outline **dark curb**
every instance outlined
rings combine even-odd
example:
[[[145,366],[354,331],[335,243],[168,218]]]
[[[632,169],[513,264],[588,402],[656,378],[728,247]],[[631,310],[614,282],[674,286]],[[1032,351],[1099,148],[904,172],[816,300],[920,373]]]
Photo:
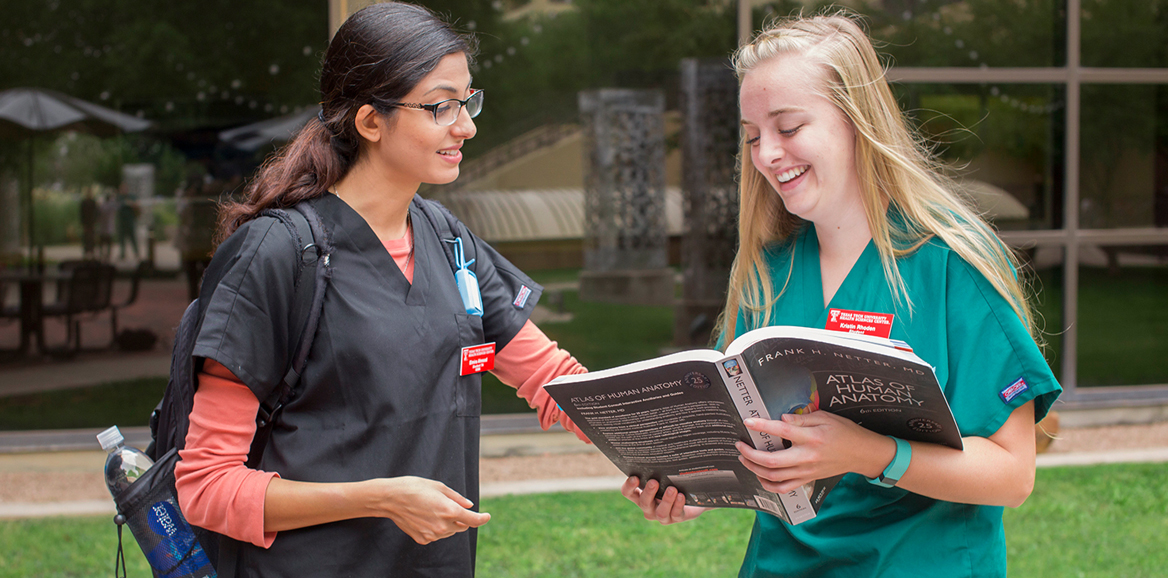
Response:
[[[0,454],[19,453],[100,450],[95,436],[106,428],[24,431],[0,432]],[[545,433],[539,426],[538,419],[534,413],[486,415],[481,417],[481,432],[483,436],[518,434],[534,434]],[[120,427],[128,445],[144,449],[149,444],[151,437],[148,427]]]

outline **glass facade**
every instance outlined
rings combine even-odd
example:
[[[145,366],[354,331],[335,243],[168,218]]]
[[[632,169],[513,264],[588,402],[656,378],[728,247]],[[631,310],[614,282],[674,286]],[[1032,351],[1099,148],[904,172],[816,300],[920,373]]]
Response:
[[[888,66],[900,104],[1009,243],[1030,257],[1052,362],[1072,401],[1094,399],[1089,391],[1117,385],[1141,385],[1139,396],[1168,400],[1168,371],[1140,361],[1168,358],[1164,316],[1168,304],[1168,0],[848,0],[843,3],[862,15]],[[44,87],[152,121],[150,131],[120,136],[42,134],[30,140],[0,138],[0,199],[11,198],[33,164],[38,243],[77,242],[79,226],[54,213],[74,215],[85,190],[106,196],[121,183],[123,165],[153,165],[152,236],[168,243],[180,228],[170,197],[217,198],[236,191],[280,139],[259,133],[225,142],[223,131],[282,117],[295,125],[297,113],[312,115],[320,59],[328,41],[329,19],[351,3],[320,0],[260,0],[244,3],[216,0],[191,4],[51,0],[13,4],[0,31],[0,89],[28,86]],[[661,88],[669,110],[677,107],[678,61],[692,57],[725,57],[736,45],[736,1],[652,0],[554,2],[555,10],[541,14],[525,1],[418,0],[479,37],[480,53],[472,73],[487,95],[477,137],[466,147],[468,165],[544,128],[579,122],[574,105],[578,91],[602,87]],[[753,29],[769,17],[817,11],[828,3],[811,0],[753,1]],[[0,223],[0,247],[17,242],[8,234],[21,225]]]
[[[1028,289],[1036,328],[1042,341],[1041,345],[1045,357],[1056,377],[1063,380],[1061,363],[1066,338],[1064,318],[1065,251],[1059,246],[1041,246],[1016,250],[1025,266],[1023,279]]]
[[[1101,253],[1079,270],[1077,383],[1083,387],[1134,385],[1168,383],[1168,365],[1165,361],[1168,350],[1168,262],[1164,246],[1093,247],[1091,252]],[[1094,264],[1105,258],[1105,263]]]
[[[1164,329],[1168,306],[1168,72],[1168,3],[1161,0],[1066,0],[1046,2],[901,0],[867,4],[859,10],[871,20],[873,36],[889,42],[883,50],[893,56],[890,74],[902,104],[924,136],[937,144],[940,157],[957,168],[959,177],[986,183],[1024,209],[1011,219],[987,210],[1003,238],[1027,257],[1049,360],[1067,391],[1064,401],[1089,405],[1168,400],[1168,330]]]
[[[887,0],[858,9],[869,19],[872,37],[882,42],[877,48],[891,57],[895,66],[930,67],[1042,67],[1061,66],[1065,64],[1065,12],[1062,2],[1055,0],[1015,1]]]
[[[102,139],[84,148],[57,140],[64,132],[45,131],[34,136],[39,166],[34,174],[37,188],[72,187],[80,182],[60,182],[58,166],[75,167],[79,176],[93,166],[102,187],[118,187],[121,164],[148,163],[154,165],[154,194],[170,198],[176,190],[199,186],[203,180],[224,182],[246,176],[259,160],[253,158],[254,149],[233,148],[217,138],[220,131],[311,107],[318,101],[316,82],[320,59],[328,40],[328,4],[319,0],[262,0],[244,3],[217,0],[195,3],[90,2],[74,0],[9,4],[0,33],[0,89],[26,87],[51,90],[151,121],[151,127],[144,132],[113,136],[101,134]],[[0,160],[10,172],[22,168],[25,144],[0,133]]]
[[[894,87],[902,107],[914,122],[920,134],[937,147],[938,154],[954,171],[981,212],[1002,230],[1058,228],[1062,221],[1061,187],[1063,146],[1062,120],[1065,104],[1064,87],[1056,85],[1002,84],[899,84]]]
[[[1081,0],[1082,62],[1085,67],[1101,67],[1153,68],[1168,66],[1168,47],[1165,43],[1165,33],[1168,29],[1168,3],[1163,0]]]
[[[1140,84],[1092,84],[1082,86],[1081,143],[1081,180],[1080,225],[1085,228],[1102,229],[1168,226],[1168,107],[1168,86]]]

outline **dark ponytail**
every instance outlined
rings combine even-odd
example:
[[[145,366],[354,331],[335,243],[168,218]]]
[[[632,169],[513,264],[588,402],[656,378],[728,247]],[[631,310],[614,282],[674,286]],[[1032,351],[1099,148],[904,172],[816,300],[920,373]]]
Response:
[[[223,239],[267,208],[288,208],[304,200],[320,196],[345,176],[361,155],[361,138],[355,127],[356,114],[361,105],[370,104],[382,115],[391,116],[397,111],[392,105],[411,91],[448,55],[462,53],[473,60],[476,47],[474,38],[457,33],[426,8],[399,2],[386,2],[368,6],[349,17],[336,33],[325,54],[320,78],[321,114],[307,123],[295,138],[262,165],[247,188],[245,202],[226,202],[221,207],[217,240]]]

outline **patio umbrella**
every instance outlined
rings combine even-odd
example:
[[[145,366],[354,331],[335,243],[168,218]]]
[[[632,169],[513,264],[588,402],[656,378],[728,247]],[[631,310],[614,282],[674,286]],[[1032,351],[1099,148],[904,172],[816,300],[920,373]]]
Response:
[[[311,119],[317,116],[321,109],[319,104],[308,107],[302,111],[281,116],[223,131],[219,133],[220,140],[236,148],[246,151],[253,151],[264,145],[289,141]]]
[[[148,121],[50,90],[31,88],[15,88],[0,92],[0,135],[7,138],[28,140],[28,163],[24,198],[30,256],[30,264],[35,241],[32,199],[33,165],[33,140],[38,133],[62,130],[75,130],[103,136],[124,132],[143,131],[151,125]]]

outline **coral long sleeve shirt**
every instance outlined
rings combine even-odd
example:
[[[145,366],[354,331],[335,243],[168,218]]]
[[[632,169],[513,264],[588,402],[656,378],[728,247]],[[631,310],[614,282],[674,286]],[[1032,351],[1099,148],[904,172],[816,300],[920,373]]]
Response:
[[[270,547],[276,536],[276,532],[264,532],[263,509],[267,486],[279,474],[247,468],[245,463],[256,428],[255,419],[260,403],[250,389],[221,364],[207,359],[199,376],[185,447],[175,470],[180,507],[191,523],[261,547]],[[557,422],[584,441],[588,440],[550,398],[542,386],[557,376],[587,372],[579,362],[528,321],[505,349],[498,352],[493,373],[505,384],[517,388],[517,395],[524,398],[537,413],[541,427],[546,430]],[[408,231],[402,239],[388,241],[383,244],[412,283],[413,262],[410,256],[412,233]]]

